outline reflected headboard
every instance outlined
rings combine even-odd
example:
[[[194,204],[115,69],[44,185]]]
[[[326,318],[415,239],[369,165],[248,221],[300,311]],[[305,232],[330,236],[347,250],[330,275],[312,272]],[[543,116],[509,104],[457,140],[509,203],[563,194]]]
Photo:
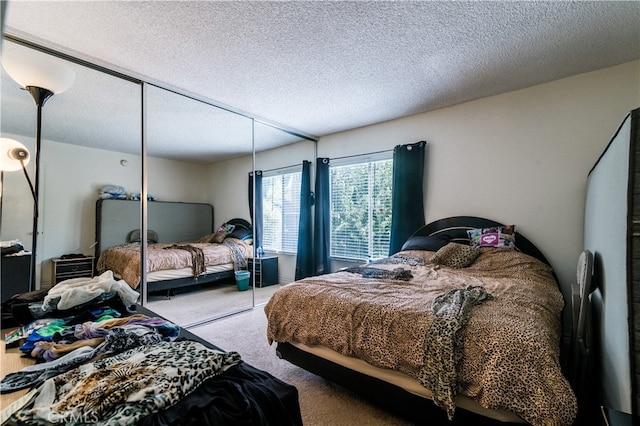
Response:
[[[148,201],[147,206],[147,230],[156,232],[158,242],[176,242],[193,241],[205,235],[213,233],[214,224],[213,219],[213,205],[204,203],[169,202],[161,201]],[[99,199],[96,203],[96,243],[95,252],[97,258],[102,250],[110,247],[128,242],[128,238],[132,232],[140,229],[140,201],[115,199]]]

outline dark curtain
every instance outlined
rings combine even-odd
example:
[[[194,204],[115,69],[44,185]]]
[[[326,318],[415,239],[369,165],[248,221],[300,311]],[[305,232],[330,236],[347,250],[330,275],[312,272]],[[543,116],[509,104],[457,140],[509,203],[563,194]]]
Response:
[[[394,148],[393,159],[392,202],[392,216],[389,255],[393,254],[399,251],[406,240],[417,230],[425,224],[424,209],[423,182],[426,144],[425,140],[413,144],[399,145]]]
[[[314,252],[314,271],[315,275],[321,275],[330,272],[329,254],[330,244],[330,209],[329,188],[330,184],[329,165],[329,158],[318,158],[316,170],[315,199],[314,242],[313,240]]]
[[[262,181],[262,170],[255,170],[255,207],[254,204],[254,173],[249,172],[249,178],[248,187],[250,216],[254,221],[253,225],[255,237],[253,244],[254,251],[261,246],[263,231],[263,217],[262,196],[263,192]],[[254,218],[254,210],[255,212],[255,221]]]
[[[297,255],[296,259],[295,281],[313,275],[313,266],[312,225],[312,216],[311,211],[313,203],[313,196],[310,185],[310,168],[311,162],[304,160],[302,166],[300,198],[300,213],[298,229]]]

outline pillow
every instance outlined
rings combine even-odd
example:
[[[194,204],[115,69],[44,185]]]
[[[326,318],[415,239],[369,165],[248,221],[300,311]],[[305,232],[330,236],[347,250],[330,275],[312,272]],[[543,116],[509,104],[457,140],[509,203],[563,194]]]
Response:
[[[505,247],[515,249],[515,225],[510,225],[508,226],[503,226],[478,229],[474,229],[467,231],[470,241],[470,246],[481,247]]]
[[[225,223],[224,222],[217,230],[215,234],[214,234],[209,242],[216,243],[222,243],[225,238],[229,234],[234,230],[235,226]]]
[[[215,234],[207,234],[198,239],[193,242],[197,243],[209,243]]]
[[[441,235],[436,235],[432,236],[413,236],[408,239],[403,245],[400,251],[409,250],[419,250],[436,251],[448,244],[450,240],[450,237]]]
[[[139,229],[135,230],[134,230],[129,233],[127,238],[127,242],[141,242],[141,234]],[[152,230],[148,230],[147,233],[147,242],[150,244],[157,243],[158,241],[158,236],[156,232]]]
[[[449,243],[440,249],[431,257],[430,262],[432,263],[441,265],[456,269],[464,268],[470,266],[480,254],[480,248],[475,246],[471,246],[455,243]]]

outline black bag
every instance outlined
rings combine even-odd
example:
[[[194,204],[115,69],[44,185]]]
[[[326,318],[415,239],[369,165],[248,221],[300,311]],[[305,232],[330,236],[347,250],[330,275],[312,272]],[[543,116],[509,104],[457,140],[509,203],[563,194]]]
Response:
[[[27,305],[30,303],[42,302],[47,294],[48,290],[44,289],[24,293],[16,294],[0,304],[0,328],[15,327],[19,325],[25,325],[19,323],[14,317],[12,312],[15,305]]]

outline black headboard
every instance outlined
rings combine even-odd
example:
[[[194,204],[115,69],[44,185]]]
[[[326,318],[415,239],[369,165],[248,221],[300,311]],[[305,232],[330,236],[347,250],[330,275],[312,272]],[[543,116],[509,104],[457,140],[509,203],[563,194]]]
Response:
[[[248,230],[252,230],[252,228],[251,224],[247,220],[240,218],[235,218],[228,220],[226,223],[233,225],[237,227],[242,227]]]
[[[167,202],[161,201],[148,201],[147,206],[147,227],[149,231],[154,231],[157,235],[158,242],[176,242],[193,241],[214,231],[213,205],[203,203]],[[96,243],[95,252],[97,258],[101,251],[112,246],[126,243],[128,235],[133,231],[140,229],[140,201],[115,199],[99,199],[96,204]]]
[[[469,240],[467,230],[500,226],[505,225],[495,221],[483,218],[471,216],[455,216],[434,221],[424,226],[414,233],[413,236],[446,235],[454,242],[458,242],[468,244]],[[521,251],[542,261],[547,264],[549,264],[548,260],[537,247],[520,233],[516,232],[516,247]]]

